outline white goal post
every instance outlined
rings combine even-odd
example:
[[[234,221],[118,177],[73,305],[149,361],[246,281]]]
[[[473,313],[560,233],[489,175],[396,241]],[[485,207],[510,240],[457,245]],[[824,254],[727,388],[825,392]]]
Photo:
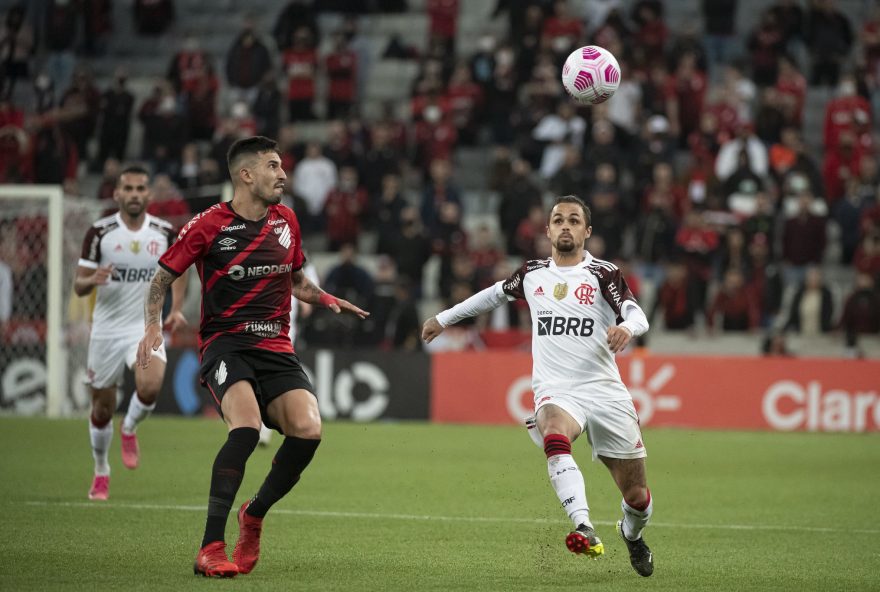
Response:
[[[0,264],[11,284],[0,297],[7,300],[4,310],[11,311],[10,318],[0,318],[0,326],[4,327],[0,360],[0,409],[17,413],[44,413],[50,417],[57,417],[81,410],[72,398],[70,376],[70,347],[77,348],[77,363],[80,353],[69,316],[72,307],[72,280],[76,267],[76,258],[86,230],[100,212],[101,205],[92,200],[65,196],[59,185],[0,185]]]

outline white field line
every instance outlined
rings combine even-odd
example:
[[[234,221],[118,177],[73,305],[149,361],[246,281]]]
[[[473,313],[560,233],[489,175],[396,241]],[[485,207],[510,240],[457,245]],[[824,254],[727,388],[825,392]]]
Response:
[[[563,523],[565,519],[486,517],[427,515],[309,510],[296,510],[277,508],[272,510],[273,515],[277,514],[337,518],[385,519],[398,520],[458,522],[543,524]],[[854,529],[790,525],[768,525],[675,523],[651,522],[650,527],[681,529],[767,531],[866,534],[880,534],[880,529]],[[206,506],[194,505],[89,502],[68,502],[28,501],[24,503],[31,506],[133,510],[152,510],[198,512],[206,512]],[[615,525],[613,521],[593,521],[597,525]]]

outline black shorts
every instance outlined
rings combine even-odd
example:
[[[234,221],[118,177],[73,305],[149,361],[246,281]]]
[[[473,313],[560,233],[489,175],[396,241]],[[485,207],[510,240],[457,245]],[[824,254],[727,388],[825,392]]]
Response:
[[[200,370],[201,381],[210,391],[218,410],[222,417],[221,402],[227,389],[238,381],[245,380],[251,383],[258,403],[263,423],[267,426],[280,432],[280,428],[268,418],[267,409],[271,401],[286,392],[297,389],[304,389],[315,395],[315,390],[296,355],[255,349],[232,352],[220,355],[203,363]]]

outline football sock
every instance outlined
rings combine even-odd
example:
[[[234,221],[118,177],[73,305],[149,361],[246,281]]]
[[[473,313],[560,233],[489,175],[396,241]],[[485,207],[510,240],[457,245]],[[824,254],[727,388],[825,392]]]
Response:
[[[648,501],[643,507],[637,508],[628,505],[625,500],[620,501],[624,516],[622,527],[623,532],[626,538],[634,541],[641,537],[643,529],[647,526],[653,511],[653,500],[648,489]]]
[[[110,468],[108,460],[109,447],[112,441],[113,432],[112,425],[112,419],[100,424],[95,419],[93,414],[90,418],[89,430],[92,452],[95,463],[95,474],[105,476],[110,474]]]
[[[578,466],[572,457],[570,440],[566,436],[559,434],[549,434],[544,439],[544,448],[547,458],[550,481],[564,510],[567,512],[575,527],[584,524],[592,526],[589,517],[589,509],[585,489],[585,483]]]
[[[127,434],[131,434],[135,432],[138,424],[148,417],[155,408],[156,403],[149,405],[145,404],[140,398],[136,390],[132,395],[125,418],[124,418],[121,430]]]
[[[273,459],[272,467],[263,484],[248,506],[246,512],[250,515],[261,518],[265,516],[270,507],[289,492],[299,480],[301,474],[311,461],[321,440],[305,439],[294,437],[286,437]]]
[[[227,440],[218,452],[213,465],[206,524],[202,547],[212,542],[225,540],[225,527],[228,516],[243,477],[247,460],[256,447],[259,437],[259,430],[252,428],[237,428],[229,431]]]

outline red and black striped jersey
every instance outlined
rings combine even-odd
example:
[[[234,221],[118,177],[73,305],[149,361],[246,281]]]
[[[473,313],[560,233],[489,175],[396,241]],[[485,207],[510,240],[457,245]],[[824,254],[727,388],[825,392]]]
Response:
[[[202,302],[199,341],[200,358],[208,360],[224,353],[254,348],[277,352],[293,353],[289,332],[290,305],[292,293],[291,274],[302,268],[304,261],[299,223],[293,211],[282,205],[271,205],[265,218],[258,221],[247,220],[238,215],[228,202],[213,206],[193,218],[180,232],[177,241],[160,257],[159,264],[166,270],[178,277],[192,264],[196,264],[202,286]]]

